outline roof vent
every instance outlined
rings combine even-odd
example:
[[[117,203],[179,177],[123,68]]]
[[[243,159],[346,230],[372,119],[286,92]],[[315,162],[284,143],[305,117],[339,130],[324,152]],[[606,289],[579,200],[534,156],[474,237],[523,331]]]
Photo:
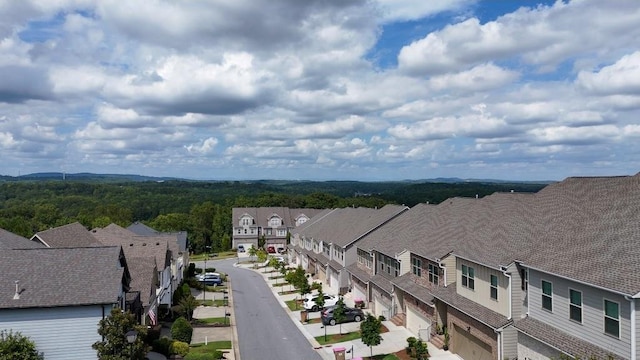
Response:
[[[129,245],[130,247],[134,247],[132,246],[135,244],[131,243]]]
[[[19,281],[20,280],[16,280],[15,283],[15,293],[13,297],[14,300],[19,300],[20,298]]]
[[[511,193],[515,193],[514,192],[513,188],[512,190],[510,190]]]
[[[156,242],[156,245],[159,246],[161,244],[158,242]]]
[[[146,246],[148,244],[144,243],[143,242],[142,246]]]

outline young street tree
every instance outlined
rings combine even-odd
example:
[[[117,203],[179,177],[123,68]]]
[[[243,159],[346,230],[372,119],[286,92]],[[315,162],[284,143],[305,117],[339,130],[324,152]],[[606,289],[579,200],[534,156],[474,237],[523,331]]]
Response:
[[[341,324],[346,320],[346,307],[342,298],[340,297],[337,302],[336,305],[333,310],[333,318],[339,325],[340,334],[342,334]]]
[[[381,331],[381,320],[370,314],[366,318],[360,325],[361,335],[361,339],[364,344],[370,347],[371,358],[373,358],[372,347],[380,344],[382,340]]]
[[[14,333],[10,330],[2,330],[0,333],[0,360],[11,360],[15,359],[28,360],[44,360],[44,354],[38,352],[35,343],[31,341],[28,337],[24,336],[19,332]]]
[[[324,307],[325,303],[324,294],[322,290],[322,288],[321,287],[318,291],[317,297],[315,299],[315,304],[319,310],[322,310]]]
[[[92,345],[93,349],[97,350],[98,360],[127,360],[131,359],[140,360],[144,360],[147,350],[144,340],[147,332],[145,326],[138,324],[133,314],[125,312],[118,308],[113,308],[109,316],[99,321],[98,333],[105,340],[97,342]],[[137,338],[133,344],[129,344],[125,334],[134,329],[137,333]]]

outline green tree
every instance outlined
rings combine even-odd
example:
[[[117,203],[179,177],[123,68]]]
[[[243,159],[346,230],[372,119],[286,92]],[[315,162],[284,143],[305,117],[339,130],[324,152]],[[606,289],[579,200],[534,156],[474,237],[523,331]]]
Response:
[[[248,250],[249,256],[250,254],[251,259],[255,261],[254,257],[255,258],[257,254],[257,252],[258,252],[256,248],[252,246],[250,246]]]
[[[193,332],[193,328],[191,324],[183,317],[179,317],[173,324],[171,328],[171,334],[173,339],[187,343],[191,342]]]
[[[198,302],[193,295],[189,294],[181,299],[178,304],[179,313],[183,316],[190,321],[192,318],[194,310],[198,307],[199,303]]]
[[[265,262],[268,256],[265,250],[261,248],[260,248],[256,250],[257,252],[257,257],[259,262]]]
[[[362,342],[366,345],[370,347],[371,357],[373,359],[372,347],[380,344],[382,340],[381,332],[382,328],[381,321],[373,315],[369,314],[364,321],[360,324],[361,338]],[[334,311],[334,318],[335,316],[335,309]]]
[[[266,242],[266,237],[264,234],[260,236],[258,240],[258,247],[262,249],[265,246]]]
[[[24,336],[19,332],[14,333],[11,331],[2,330],[0,333],[0,360],[12,360],[16,359],[25,360],[44,360],[44,355],[38,352],[35,343],[31,341],[28,337]]]
[[[271,273],[272,272],[275,270],[276,270],[280,263],[278,259],[274,257],[273,257],[269,259],[268,266],[272,267]]]
[[[339,298],[334,309],[333,310],[333,319],[339,324],[340,328],[340,334],[342,334],[341,325],[346,319],[346,307],[342,298]]]
[[[147,347],[144,343],[147,331],[145,326],[139,325],[134,315],[128,312],[124,312],[118,308],[113,308],[110,315],[99,321],[98,333],[105,340],[94,343],[92,346],[97,352],[99,360],[126,360],[130,359],[141,360],[145,359]],[[129,344],[126,338],[126,334],[132,330],[137,331],[137,336],[136,340],[133,344]]]
[[[324,294],[322,290],[322,288],[321,287],[318,291],[317,297],[315,299],[315,305],[317,306],[318,310],[322,310],[324,307],[325,303]]]

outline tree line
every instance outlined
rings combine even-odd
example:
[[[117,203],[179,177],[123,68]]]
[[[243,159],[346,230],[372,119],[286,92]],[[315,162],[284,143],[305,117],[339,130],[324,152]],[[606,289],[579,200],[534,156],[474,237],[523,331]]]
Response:
[[[58,181],[0,181],[0,228],[28,238],[40,231],[78,221],[89,229],[106,226],[113,223],[126,227],[136,221],[142,222],[159,231],[187,231],[190,243],[196,252],[202,251],[208,245],[214,251],[228,250],[231,246],[232,226],[231,212],[233,207],[279,207],[300,208],[381,207],[387,204],[403,204],[409,206],[422,202],[438,203],[452,196],[483,196],[499,191],[509,191],[536,192],[545,184],[467,183],[413,183],[391,182],[368,183],[362,182],[287,182],[270,181],[236,182],[148,181],[144,182]]]

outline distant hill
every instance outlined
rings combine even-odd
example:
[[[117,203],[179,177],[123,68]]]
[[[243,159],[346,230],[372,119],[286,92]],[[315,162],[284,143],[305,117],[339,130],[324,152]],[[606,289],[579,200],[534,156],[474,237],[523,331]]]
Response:
[[[131,174],[105,174],[83,173],[42,172],[44,173],[35,173],[17,176],[18,177],[2,176],[0,179],[7,181],[32,180],[30,181],[39,180],[49,181],[56,180],[61,180],[71,181],[75,180],[84,181],[109,182],[132,182],[159,181],[178,180],[180,179],[169,177],[154,177]]]

